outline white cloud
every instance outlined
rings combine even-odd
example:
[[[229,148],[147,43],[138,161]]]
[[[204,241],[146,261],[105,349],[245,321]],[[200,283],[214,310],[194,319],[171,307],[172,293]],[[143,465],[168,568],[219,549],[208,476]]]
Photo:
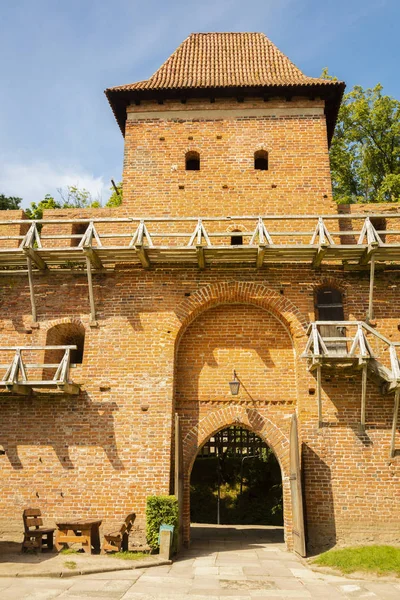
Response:
[[[58,197],[57,189],[71,185],[87,189],[95,200],[100,200],[104,203],[110,195],[109,184],[105,182],[103,176],[97,177],[79,168],[61,166],[42,161],[28,164],[22,164],[7,162],[0,162],[0,193],[11,196],[23,197],[22,207],[27,207],[32,202],[39,202],[47,193]]]

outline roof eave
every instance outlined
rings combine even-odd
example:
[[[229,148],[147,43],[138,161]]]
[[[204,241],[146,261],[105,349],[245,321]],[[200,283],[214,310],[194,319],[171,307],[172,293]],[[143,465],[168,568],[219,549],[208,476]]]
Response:
[[[330,145],[333,135],[339,110],[345,87],[345,83],[340,81],[329,81],[329,83],[315,83],[283,85],[253,86],[232,86],[208,88],[200,87],[157,89],[130,89],[126,90],[115,88],[104,90],[115,117],[123,135],[125,135],[126,109],[129,104],[143,100],[165,100],[212,97],[253,96],[260,96],[266,98],[294,95],[317,96],[322,97],[326,103],[325,109],[327,125],[328,144]]]

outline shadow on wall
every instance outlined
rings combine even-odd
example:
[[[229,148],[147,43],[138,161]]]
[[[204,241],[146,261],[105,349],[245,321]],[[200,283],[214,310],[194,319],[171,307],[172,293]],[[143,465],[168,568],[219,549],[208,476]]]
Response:
[[[331,471],[328,465],[306,444],[302,442],[302,470],[305,526],[307,534],[307,553],[312,555],[329,549],[335,546],[337,540],[334,507],[334,502],[331,478]]]
[[[18,454],[18,446],[26,446],[37,448],[42,446],[52,446],[63,469],[75,469],[69,454],[69,448],[73,446],[88,447],[98,447],[103,449],[110,463],[115,470],[123,470],[124,466],[118,455],[115,436],[113,412],[119,409],[115,402],[94,403],[90,401],[88,395],[84,394],[76,398],[61,399],[52,395],[22,400],[13,398],[1,399],[3,428],[0,434],[0,443],[4,446],[5,452],[13,468],[19,470],[25,468]]]

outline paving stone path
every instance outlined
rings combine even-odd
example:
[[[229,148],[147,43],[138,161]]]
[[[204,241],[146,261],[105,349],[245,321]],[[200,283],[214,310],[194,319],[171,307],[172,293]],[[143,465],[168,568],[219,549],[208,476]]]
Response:
[[[0,600],[50,599],[54,598],[76,600],[92,599],[129,600],[264,600],[302,598],[326,600],[365,598],[384,600],[400,600],[400,582],[370,581],[361,581],[314,572],[291,553],[287,552],[282,541],[282,531],[278,528],[211,526],[193,526],[192,546],[173,565],[153,567],[147,569],[106,573],[59,579],[49,578],[0,578]]]

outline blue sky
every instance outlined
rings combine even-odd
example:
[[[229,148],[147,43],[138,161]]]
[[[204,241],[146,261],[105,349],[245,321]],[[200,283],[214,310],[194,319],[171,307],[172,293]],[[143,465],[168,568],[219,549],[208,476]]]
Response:
[[[186,0],[112,0],[0,0],[0,61],[1,83],[0,106],[0,194],[23,196],[25,206],[66,185],[78,185],[107,201],[110,178],[121,179],[123,139],[103,92],[105,88],[144,79],[150,76],[190,32],[227,31],[263,31],[306,75],[319,76],[323,67],[328,66],[330,73],[347,82],[348,90],[356,83],[368,88],[380,81],[386,93],[400,99],[398,28],[400,20],[400,2],[393,0],[204,0],[197,2]]]

